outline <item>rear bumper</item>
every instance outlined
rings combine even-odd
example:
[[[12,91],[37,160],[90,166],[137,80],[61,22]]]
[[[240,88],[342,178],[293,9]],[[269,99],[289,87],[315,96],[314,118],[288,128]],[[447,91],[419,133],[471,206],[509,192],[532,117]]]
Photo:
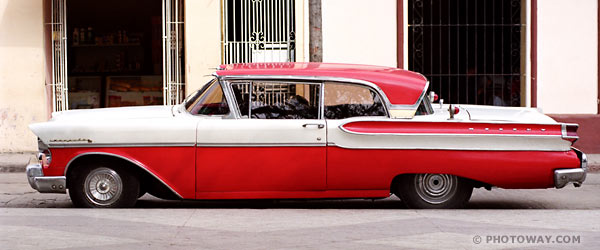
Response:
[[[47,177],[43,175],[42,166],[38,163],[32,163],[27,166],[26,171],[28,181],[31,187],[41,193],[66,193],[66,176],[51,176]]]
[[[554,180],[556,188],[562,188],[568,184],[573,183],[575,187],[579,187],[585,180],[588,169],[588,165],[587,156],[582,152],[576,149],[572,149],[577,153],[581,163],[580,168],[566,169],[558,169],[554,171]]]

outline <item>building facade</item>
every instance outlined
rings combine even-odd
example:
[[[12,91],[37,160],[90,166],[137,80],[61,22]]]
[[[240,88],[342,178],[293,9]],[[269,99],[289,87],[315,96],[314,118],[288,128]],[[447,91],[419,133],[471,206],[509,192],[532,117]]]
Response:
[[[447,102],[510,106],[535,107],[557,119],[581,123],[582,147],[590,153],[600,153],[600,139],[595,131],[600,128],[599,112],[598,49],[598,1],[590,0],[561,1],[557,0],[496,0],[492,1],[464,0],[441,1],[433,0],[317,0],[320,11],[314,11],[313,0],[156,0],[144,1],[144,6],[133,0],[80,1],[72,0],[0,0],[0,152],[19,152],[36,151],[36,137],[27,129],[28,124],[47,120],[53,111],[72,109],[179,103],[187,93],[203,86],[217,66],[224,63],[255,62],[309,61],[311,53],[319,53],[324,62],[371,64],[403,68],[423,73],[431,81],[431,88]],[[311,48],[310,31],[321,33],[320,49]]]

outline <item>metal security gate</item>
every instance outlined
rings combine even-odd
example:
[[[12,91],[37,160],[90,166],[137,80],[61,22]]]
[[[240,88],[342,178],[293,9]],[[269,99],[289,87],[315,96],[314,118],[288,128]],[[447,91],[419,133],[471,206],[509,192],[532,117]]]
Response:
[[[495,0],[491,1],[469,0],[450,0],[446,1],[428,0],[408,0],[408,55],[409,69],[423,73],[430,81],[430,89],[438,93],[448,103],[481,104],[503,106],[522,106],[521,92],[524,88],[524,41],[525,27],[521,0]]]
[[[52,111],[55,112],[66,110],[68,109],[67,78],[67,42],[66,19],[66,7],[65,0],[52,0],[50,7],[50,20],[46,19],[46,25],[50,27],[47,39],[51,42],[51,71],[50,80],[52,95]]]
[[[222,0],[222,63],[228,64],[233,63],[260,62],[284,62],[295,61],[295,0]]]
[[[162,31],[163,43],[163,98],[165,105],[173,105],[181,103],[184,97],[185,78],[184,73],[184,48],[183,44],[184,22],[183,0],[163,0],[163,27]]]

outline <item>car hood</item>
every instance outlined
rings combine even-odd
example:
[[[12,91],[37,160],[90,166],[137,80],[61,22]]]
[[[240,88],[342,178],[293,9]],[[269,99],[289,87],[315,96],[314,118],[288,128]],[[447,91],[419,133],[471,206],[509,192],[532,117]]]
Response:
[[[150,106],[130,107],[108,108],[77,110],[71,110],[52,113],[52,121],[72,121],[79,120],[77,121],[104,120],[112,120],[135,119],[160,118],[173,117],[173,111],[172,113],[173,106],[164,106]]]
[[[557,123],[551,118],[543,114],[534,108],[512,107],[485,106],[483,105],[456,105],[461,109],[467,111],[470,121],[483,121],[481,122],[490,121],[514,122],[525,123]]]

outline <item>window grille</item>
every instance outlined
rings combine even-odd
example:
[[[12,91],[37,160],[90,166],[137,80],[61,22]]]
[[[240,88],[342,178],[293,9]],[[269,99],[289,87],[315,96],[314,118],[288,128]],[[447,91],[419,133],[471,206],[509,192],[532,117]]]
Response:
[[[469,0],[450,0],[446,1],[426,0],[409,0],[408,5],[408,49],[409,69],[422,73],[430,80],[430,89],[439,94],[448,103],[480,104],[504,106],[521,106],[521,92],[524,81],[524,58],[523,53],[525,26],[522,22],[522,0],[495,0],[491,1]]]
[[[52,98],[52,111],[55,112],[66,110],[68,109],[68,96],[67,92],[68,88],[67,75],[67,47],[66,14],[66,7],[65,0],[52,0],[50,8],[51,8],[51,14],[50,23],[45,23],[45,25],[49,25],[51,33],[50,33],[48,38],[51,42],[52,51],[51,56],[52,70],[51,74]]]
[[[163,99],[165,105],[173,105],[181,103],[185,97],[184,94],[185,81],[184,70],[184,46],[183,42],[184,26],[184,19],[183,0],[163,0],[162,10],[163,22],[162,36],[163,40]]]
[[[222,0],[222,38],[221,42],[222,50],[222,63],[228,64],[235,63],[260,62],[284,62],[295,61],[295,19],[294,0]]]

